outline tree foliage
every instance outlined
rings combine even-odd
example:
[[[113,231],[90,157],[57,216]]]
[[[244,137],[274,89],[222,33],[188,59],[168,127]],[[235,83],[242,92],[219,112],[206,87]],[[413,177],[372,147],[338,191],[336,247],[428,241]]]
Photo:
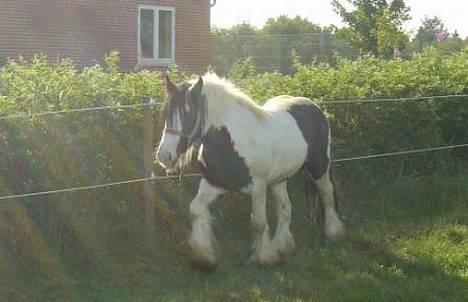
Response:
[[[406,5],[403,0],[392,0],[391,2],[384,0],[347,0],[347,3],[353,5],[353,10],[348,10],[345,4],[338,0],[331,0],[336,13],[340,15],[347,27],[340,30],[340,35],[348,40],[353,45],[364,53],[370,53],[376,56],[383,57],[390,57],[393,53],[393,48],[397,47],[402,48],[408,40],[408,36],[404,31],[402,27],[405,21],[409,20],[409,9]]]
[[[423,47],[435,44],[437,39],[437,33],[445,28],[445,25],[441,19],[436,16],[431,18],[425,17],[415,36],[414,40],[419,48],[423,48]]]
[[[284,34],[307,33],[318,33],[321,31],[321,27],[311,22],[306,19],[299,16],[292,18],[283,15],[276,18],[272,18],[268,19],[266,23],[263,27],[262,31],[267,34]]]
[[[264,27],[258,29],[248,24],[240,24],[228,29],[213,28],[214,57],[213,66],[219,74],[227,74],[233,65],[247,57],[251,58],[259,70],[264,71],[277,70],[284,73],[293,73],[293,61],[292,57],[293,51],[305,64],[314,61],[327,61],[333,59],[335,52],[347,57],[356,56],[356,51],[343,41],[336,38],[334,27],[321,27],[301,17],[290,18],[285,16],[281,16],[277,18],[272,18],[267,21]]]
[[[432,46],[436,47],[440,49],[446,53],[451,53],[460,51],[464,47],[466,43],[461,39],[457,31],[450,33],[448,32],[444,23],[441,19],[436,16],[430,18],[426,17],[423,21],[416,34],[412,42],[415,51],[420,51],[426,47]],[[438,39],[438,34],[440,36]]]

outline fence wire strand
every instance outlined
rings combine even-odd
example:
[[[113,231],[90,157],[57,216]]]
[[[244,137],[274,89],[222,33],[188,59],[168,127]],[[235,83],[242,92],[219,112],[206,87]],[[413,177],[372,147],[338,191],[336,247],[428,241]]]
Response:
[[[122,105],[104,106],[90,107],[86,108],[68,109],[48,111],[34,113],[28,114],[19,114],[4,116],[0,116],[0,120],[7,120],[25,118],[31,118],[40,116],[44,116],[60,114],[77,113],[83,112],[98,111],[106,110],[125,109],[134,109],[142,107],[150,106],[154,106],[155,102],[153,101],[149,103],[136,104],[130,105]]]
[[[119,105],[103,106],[83,108],[48,111],[26,114],[17,114],[4,116],[0,116],[0,120],[7,120],[25,118],[31,118],[35,117],[62,114],[96,111],[119,109],[134,109],[149,106],[155,106],[156,102],[153,98],[152,101],[148,103],[125,105]],[[418,97],[398,98],[387,98],[365,99],[343,100],[324,100],[319,103],[319,105],[350,104],[371,103],[384,103],[408,101],[427,100],[447,99],[464,98],[468,98],[468,94],[455,94],[453,95],[423,96]]]
[[[468,143],[466,144],[462,144],[449,146],[431,147],[427,148],[410,150],[393,152],[384,153],[353,157],[338,159],[333,160],[333,162],[338,163],[348,162],[353,161],[371,159],[389,157],[404,155],[408,155],[422,153],[447,150],[459,149],[468,147]]]
[[[181,177],[176,175],[160,176],[156,176],[152,175],[151,177],[141,178],[115,182],[93,185],[83,186],[52,190],[27,193],[19,194],[4,196],[0,196],[0,200],[15,199],[30,197],[34,197],[48,195],[63,193],[82,191],[89,190],[107,188],[116,186],[132,184],[145,182],[158,180],[162,180],[177,179]],[[196,177],[201,175],[198,173],[191,174],[187,174],[183,176],[184,178],[191,177]]]
[[[462,98],[468,98],[468,94],[459,94],[455,95],[449,95],[427,96],[414,97],[400,98],[388,98],[366,99],[344,100],[329,101],[323,100],[319,105],[340,104],[348,104],[371,103],[388,103],[392,102],[411,101],[439,99]]]
[[[190,174],[186,174],[182,176],[178,175],[171,175],[161,176],[151,175],[151,177],[141,178],[109,183],[85,186],[68,188],[53,190],[10,195],[4,196],[0,196],[0,201],[12,199],[16,199],[48,195],[71,192],[106,188],[123,185],[139,183],[151,181],[178,179],[185,178],[200,177],[201,173],[192,173]],[[337,159],[331,160],[335,163],[342,163],[361,160],[380,158],[396,156],[407,155],[430,152],[464,148],[468,147],[468,143],[456,145],[435,147],[385,153]]]

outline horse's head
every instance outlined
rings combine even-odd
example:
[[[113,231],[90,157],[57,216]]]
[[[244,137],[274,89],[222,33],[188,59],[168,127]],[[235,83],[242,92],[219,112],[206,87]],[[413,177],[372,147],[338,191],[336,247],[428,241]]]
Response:
[[[165,122],[162,137],[156,153],[156,159],[167,169],[171,169],[175,168],[177,163],[180,163],[184,156],[196,140],[200,138],[202,131],[204,116],[204,104],[202,92],[203,82],[201,76],[195,84],[185,83],[177,86],[172,83],[168,77],[166,77],[167,98],[163,112],[163,117]]]

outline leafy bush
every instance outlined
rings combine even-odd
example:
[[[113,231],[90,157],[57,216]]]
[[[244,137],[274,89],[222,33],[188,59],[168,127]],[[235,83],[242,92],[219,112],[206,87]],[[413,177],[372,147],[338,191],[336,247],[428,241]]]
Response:
[[[112,53],[106,57],[106,66],[97,65],[86,68],[81,72],[76,69],[70,60],[62,60],[52,63],[43,55],[37,55],[31,60],[21,59],[8,61],[0,71],[0,93],[3,97],[0,106],[0,112],[4,114],[11,112],[21,112],[28,113],[46,110],[69,109],[100,105],[138,104],[144,96],[151,96],[157,99],[162,99],[161,79],[158,73],[146,71],[126,74],[120,72],[118,68],[118,54]]]
[[[330,116],[335,140],[336,157],[341,157],[388,152],[431,146],[466,143],[468,135],[468,98],[440,99],[425,101],[409,101],[382,103],[327,104],[327,101],[384,98],[398,98],[460,94],[468,94],[468,48],[449,56],[434,48],[428,48],[423,52],[415,56],[413,60],[384,60],[369,56],[363,56],[354,61],[337,57],[336,68],[325,64],[302,65],[297,59],[295,63],[296,73],[291,76],[274,73],[260,73],[244,78],[246,72],[255,68],[249,60],[242,61],[236,65],[231,74],[232,80],[242,86],[253,98],[262,102],[276,95],[287,94],[308,97],[320,103]],[[440,157],[427,154],[422,156],[432,162],[416,161],[411,156],[404,160],[380,161],[378,169],[370,162],[362,163],[363,170],[373,175],[385,174],[390,165],[400,165],[404,173],[425,173],[440,161]]]

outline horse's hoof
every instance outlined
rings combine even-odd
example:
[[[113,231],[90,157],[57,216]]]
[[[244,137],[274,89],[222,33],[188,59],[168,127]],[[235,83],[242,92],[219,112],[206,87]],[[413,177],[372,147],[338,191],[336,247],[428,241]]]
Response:
[[[339,222],[334,224],[333,225],[326,228],[326,235],[329,240],[334,241],[338,240],[339,239],[344,236],[345,232],[345,228],[343,223],[341,221],[337,221]]]
[[[191,264],[195,267],[201,270],[206,271],[214,271],[217,267],[217,263],[215,254],[213,252],[203,251],[197,250],[192,248],[190,255]]]
[[[196,268],[197,269],[207,272],[212,272],[216,270],[218,265],[216,262],[210,262],[192,258],[191,261],[192,266]]]
[[[278,250],[279,255],[282,257],[290,256],[290,255],[294,254],[296,247],[293,239],[291,237],[288,238],[280,241],[278,239],[276,246]]]
[[[283,262],[282,258],[278,252],[274,252],[269,255],[265,255],[259,256],[255,254],[254,254],[249,258],[248,263],[248,264],[255,265],[275,265],[282,264]]]

